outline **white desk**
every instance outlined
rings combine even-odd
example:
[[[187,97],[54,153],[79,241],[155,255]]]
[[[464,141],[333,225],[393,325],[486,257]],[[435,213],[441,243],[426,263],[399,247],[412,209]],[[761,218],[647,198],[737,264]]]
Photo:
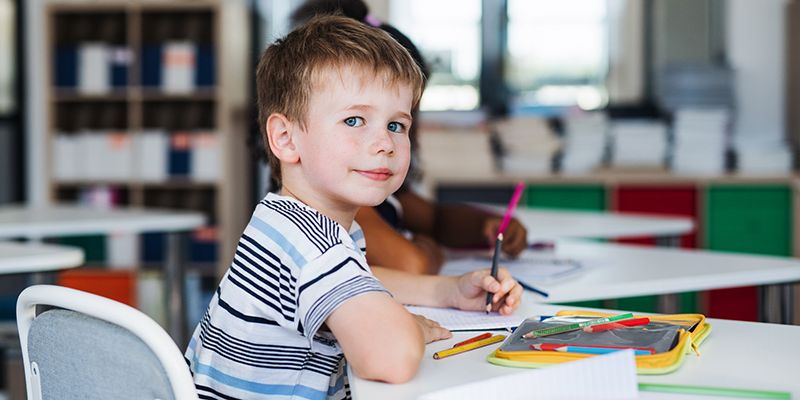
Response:
[[[202,226],[205,222],[205,218],[201,213],[163,210],[135,209],[119,209],[103,210],[64,205],[46,207],[6,206],[0,207],[0,238],[21,237],[32,239],[57,236],[70,236],[94,234],[121,233],[161,232],[187,231]]]
[[[206,220],[203,214],[195,212],[141,209],[120,209],[102,210],[66,205],[55,205],[42,207],[20,206],[0,206],[0,238],[25,238],[33,240],[39,240],[46,237],[97,234],[155,232],[167,232],[167,239],[166,292],[168,316],[168,331],[180,347],[186,344],[187,332],[184,319],[185,311],[185,299],[183,287],[183,258],[186,246],[182,241],[181,233],[204,225]]]
[[[47,245],[32,243],[0,242],[0,274],[29,273],[64,269],[71,268],[81,265],[84,261],[84,255],[81,249],[67,246]]]
[[[800,394],[800,381],[797,377],[800,348],[796,342],[800,334],[800,326],[793,326],[710,319],[713,331],[700,348],[701,356],[688,355],[683,364],[677,371],[666,375],[639,375],[639,382],[646,383],[679,384],[705,386],[788,391],[797,399]],[[368,381],[358,378],[349,370],[351,391],[354,399],[415,399],[422,394],[444,388],[511,373],[522,372],[520,369],[497,366],[489,363],[484,358],[498,346],[490,346],[440,360],[433,360],[432,353],[450,347],[458,341],[474,336],[476,332],[456,332],[451,339],[427,345],[425,355],[417,375],[408,383],[397,385]],[[526,300],[518,312],[528,315],[548,315],[565,308],[551,305],[535,304]]]
[[[532,243],[538,241],[565,238],[605,238],[609,239],[639,237],[643,236],[674,237],[691,232],[694,228],[694,222],[688,217],[665,216],[642,214],[597,212],[587,211],[571,211],[518,207],[515,211],[515,217],[528,229],[528,240]],[[495,205],[472,203],[476,207],[490,210],[498,214],[503,215],[506,205]]]
[[[793,258],[716,252],[701,250],[692,250],[590,242],[573,240],[561,240],[556,242],[554,254],[560,257],[576,259],[583,262],[586,270],[569,279],[550,285],[542,285],[550,294],[547,302],[566,302],[673,293],[744,286],[776,284],[800,281],[800,260]]]

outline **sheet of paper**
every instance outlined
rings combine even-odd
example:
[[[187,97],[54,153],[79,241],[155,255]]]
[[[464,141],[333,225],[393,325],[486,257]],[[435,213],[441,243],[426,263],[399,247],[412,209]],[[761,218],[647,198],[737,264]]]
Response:
[[[432,392],[419,397],[419,400],[452,400],[499,398],[506,400],[525,400],[534,398],[553,399],[636,399],[638,392],[635,361],[633,351],[625,350],[601,356],[597,356],[544,368],[506,375]]]
[[[520,313],[513,314],[510,316],[503,316],[495,312],[486,315],[484,311],[464,311],[446,308],[438,308],[411,306],[406,306],[409,312],[420,315],[437,322],[444,327],[451,331],[468,330],[483,330],[502,329],[510,327],[516,327],[525,320],[525,316]]]
[[[514,278],[529,285],[534,286],[545,284],[552,284],[575,275],[583,270],[583,266],[581,262],[571,259],[560,258],[548,253],[525,251],[515,260],[500,260],[499,265],[508,269]],[[450,260],[445,263],[440,273],[442,275],[458,275],[480,269],[491,268],[491,260],[488,256],[482,257],[474,256]]]

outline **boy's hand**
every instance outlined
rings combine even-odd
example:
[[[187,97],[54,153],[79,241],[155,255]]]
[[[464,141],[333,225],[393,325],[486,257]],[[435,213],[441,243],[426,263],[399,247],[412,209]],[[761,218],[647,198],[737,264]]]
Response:
[[[485,310],[486,292],[493,292],[492,310],[504,315],[510,315],[518,308],[523,291],[522,287],[513,279],[506,268],[498,268],[497,280],[491,277],[489,269],[480,270],[464,274],[455,278],[455,293],[450,303],[453,307],[464,310]]]
[[[517,257],[527,246],[527,230],[516,218],[512,218],[503,234],[504,238],[502,246],[502,251],[512,257]],[[491,247],[494,245],[499,227],[502,221],[501,217],[492,217],[485,220],[483,233]]]
[[[450,331],[442,327],[438,322],[428,319],[423,316],[411,313],[415,320],[422,330],[424,338],[426,344],[436,341],[450,338],[452,335]]]

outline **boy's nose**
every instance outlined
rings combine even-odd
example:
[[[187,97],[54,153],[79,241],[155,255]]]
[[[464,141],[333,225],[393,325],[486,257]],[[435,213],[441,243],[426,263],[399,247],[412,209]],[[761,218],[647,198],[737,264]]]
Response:
[[[391,137],[392,133],[384,129],[380,129],[374,136],[373,144],[372,144],[374,153],[378,154],[383,153],[387,155],[393,155],[395,150],[394,142]]]

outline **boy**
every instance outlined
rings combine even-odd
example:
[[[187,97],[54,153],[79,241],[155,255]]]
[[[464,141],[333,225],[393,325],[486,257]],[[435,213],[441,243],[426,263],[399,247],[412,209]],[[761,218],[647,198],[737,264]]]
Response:
[[[494,294],[493,309],[508,315],[518,306],[522,290],[504,269],[495,281],[485,270],[457,277],[421,276],[366,266],[363,233],[353,219],[359,207],[377,205],[400,186],[407,171],[410,156],[407,131],[412,122],[410,114],[421,94],[422,74],[407,52],[385,33],[343,17],[331,16],[315,19],[269,47],[261,57],[257,74],[259,118],[274,176],[282,185],[280,194],[269,194],[259,203],[240,240],[233,260],[193,337],[185,354],[201,398],[348,398],[349,394],[343,360],[344,355],[355,373],[364,378],[396,383],[410,380],[416,372],[426,343],[450,337],[450,333],[433,322],[407,312],[402,303],[481,310],[487,289]]]

